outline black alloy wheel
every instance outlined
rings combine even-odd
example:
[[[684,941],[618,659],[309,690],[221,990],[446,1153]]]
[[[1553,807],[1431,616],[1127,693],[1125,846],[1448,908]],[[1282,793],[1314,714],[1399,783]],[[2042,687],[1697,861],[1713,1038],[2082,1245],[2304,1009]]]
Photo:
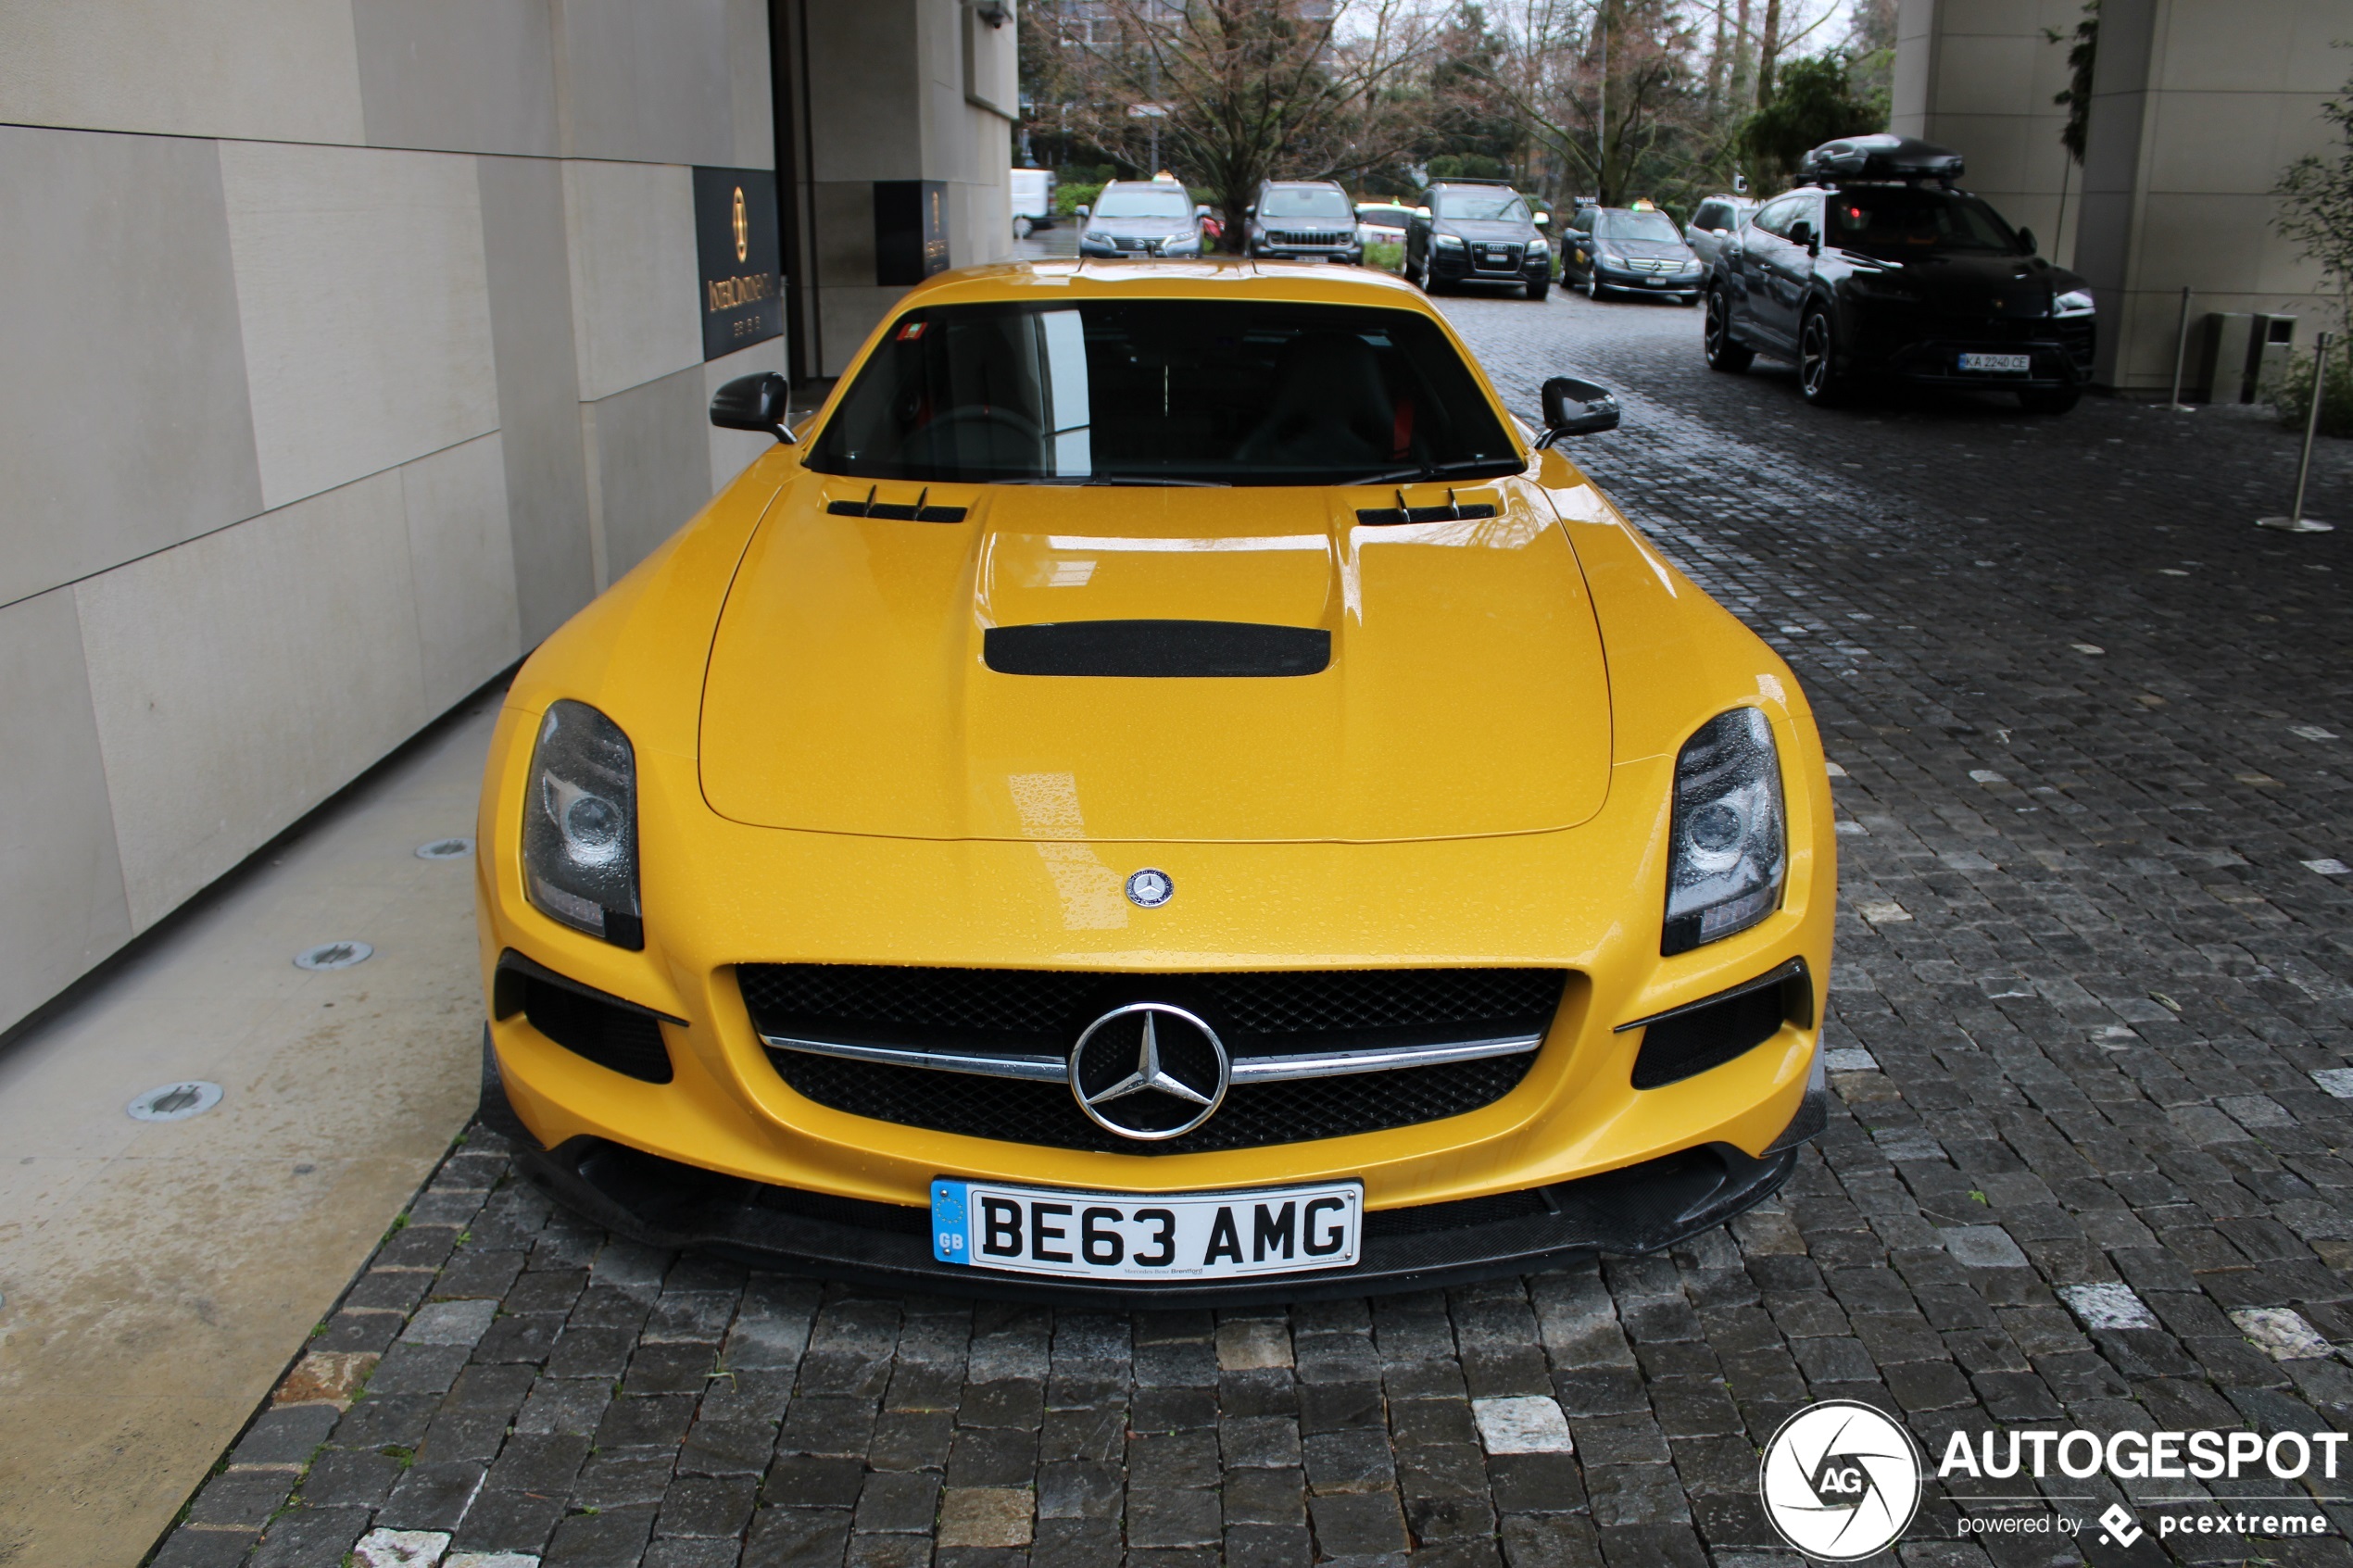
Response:
[[[1832,328],[1827,313],[1818,307],[1808,308],[1801,324],[1799,367],[1801,391],[1806,402],[1818,407],[1834,407],[1844,397],[1846,378],[1839,372],[1836,362],[1836,345]]]
[[[1526,285],[1526,297],[1532,301],[1542,301],[1547,298],[1550,287],[1549,277],[1528,279]]]
[[[1704,356],[1711,370],[1731,374],[1743,374],[1753,362],[1753,351],[1734,340],[1730,331],[1729,304],[1722,291],[1711,289],[1706,295],[1703,332]]]

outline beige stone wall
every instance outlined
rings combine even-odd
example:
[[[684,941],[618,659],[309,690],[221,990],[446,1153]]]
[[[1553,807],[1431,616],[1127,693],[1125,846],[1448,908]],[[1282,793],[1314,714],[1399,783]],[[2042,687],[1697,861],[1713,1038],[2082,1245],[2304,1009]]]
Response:
[[[708,395],[725,376],[784,366],[780,340],[703,363],[689,166],[773,167],[766,0],[184,0],[0,5],[0,1000],[3,1031],[496,674],[681,523],[765,443],[708,427]]]
[[[2073,249],[2080,222],[2082,182],[2058,139],[2066,112],[2052,100],[2068,85],[2067,42],[2050,43],[2046,29],[2069,41],[2082,12],[2081,0],[1903,0],[1898,15],[1898,51],[1892,130],[1959,149],[1967,158],[1966,184],[2014,223],[2032,229],[2044,253],[2065,265]]]
[[[2162,390],[2172,376],[2182,287],[2192,289],[2193,324],[2208,310],[2285,312],[2304,318],[2303,336],[2329,321],[2330,302],[2314,293],[2318,275],[2274,230],[2274,185],[2289,162],[2332,143],[2318,108],[2353,74],[2353,56],[2332,45],[2353,37],[2353,0],[2105,0],[2085,165],[2073,177],[2064,235],[2057,245],[2060,111],[2048,101],[2065,83],[2065,44],[2044,42],[2042,28],[2070,33],[2080,11],[2073,0],[1905,0],[1899,31],[1894,129],[1957,147],[1969,157],[1969,182],[2090,279],[2100,305],[2099,382],[2126,390]]]
[[[960,0],[867,0],[851,6],[806,0],[812,143],[806,154],[814,220],[808,240],[816,295],[817,334],[812,362],[824,376],[839,374],[904,289],[875,282],[873,183],[880,181],[931,180],[946,184],[950,263],[960,266],[1000,260],[1011,255],[1011,135],[1017,95],[1013,24],[991,28]]]

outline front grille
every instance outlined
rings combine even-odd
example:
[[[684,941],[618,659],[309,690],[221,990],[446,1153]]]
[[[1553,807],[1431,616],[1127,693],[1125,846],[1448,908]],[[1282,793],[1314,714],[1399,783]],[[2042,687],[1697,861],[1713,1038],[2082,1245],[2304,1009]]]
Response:
[[[1466,1113],[1497,1101],[1519,1084],[1534,1059],[1526,1054],[1438,1066],[1334,1078],[1234,1086],[1215,1115],[1191,1134],[1151,1144],[1131,1140],[1097,1126],[1080,1111],[1067,1085],[887,1066],[787,1051],[770,1052],[781,1078],[799,1094],[831,1109],[903,1125],[999,1141],[1089,1151],[1158,1155],[1219,1151],[1324,1139],[1405,1126]]]
[[[1810,978],[1802,967],[1784,970],[1645,1025],[1631,1075],[1632,1086],[1644,1091],[1687,1079],[1737,1059],[1773,1037],[1785,1022],[1809,1024],[1813,1007]]]
[[[1567,972],[1552,969],[1242,972],[1185,974],[794,964],[740,966],[737,977],[755,1028],[764,1035],[987,1053],[1066,1055],[1086,1025],[1116,1007],[1146,999],[1191,1010],[1216,1030],[1231,1056],[1261,1057],[1543,1034],[1558,1009]],[[1210,1122],[1186,1136],[1146,1146],[1102,1131],[1082,1114],[1064,1085],[990,1078],[773,1049],[776,1072],[796,1091],[830,1108],[906,1125],[1050,1147],[1163,1153],[1244,1148],[1338,1136],[1455,1116],[1493,1102],[1519,1084],[1533,1058],[1529,1054],[1309,1081],[1236,1085]]]
[[[1318,246],[1329,247],[1341,245],[1353,239],[1353,232],[1297,231],[1270,231],[1267,236],[1268,244],[1282,245]]]
[[[1521,246],[1517,244],[1494,244],[1481,243],[1471,245],[1470,252],[1476,266],[1482,270],[1517,270],[1521,257]]]

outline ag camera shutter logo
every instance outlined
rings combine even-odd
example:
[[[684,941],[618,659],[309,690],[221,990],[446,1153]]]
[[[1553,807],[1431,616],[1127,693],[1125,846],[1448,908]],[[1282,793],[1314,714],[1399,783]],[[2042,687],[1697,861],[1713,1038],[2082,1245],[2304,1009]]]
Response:
[[[1904,1534],[1918,1512],[1923,1489],[1921,1455],[1905,1428],[1879,1410],[1856,1401],[1833,1400],[1809,1406],[1785,1422],[1767,1447],[1760,1471],[1760,1496],[1769,1521],[1790,1545],[1811,1559],[1848,1562],[1880,1553]]]

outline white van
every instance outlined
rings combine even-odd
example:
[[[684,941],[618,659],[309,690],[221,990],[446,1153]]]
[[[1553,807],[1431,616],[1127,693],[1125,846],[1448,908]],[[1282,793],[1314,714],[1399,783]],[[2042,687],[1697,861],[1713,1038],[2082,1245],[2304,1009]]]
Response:
[[[1033,228],[1040,229],[1051,227],[1053,222],[1052,201],[1055,180],[1051,171],[1039,169],[1014,168],[1010,171],[1012,215],[1015,235],[1022,235]]]

